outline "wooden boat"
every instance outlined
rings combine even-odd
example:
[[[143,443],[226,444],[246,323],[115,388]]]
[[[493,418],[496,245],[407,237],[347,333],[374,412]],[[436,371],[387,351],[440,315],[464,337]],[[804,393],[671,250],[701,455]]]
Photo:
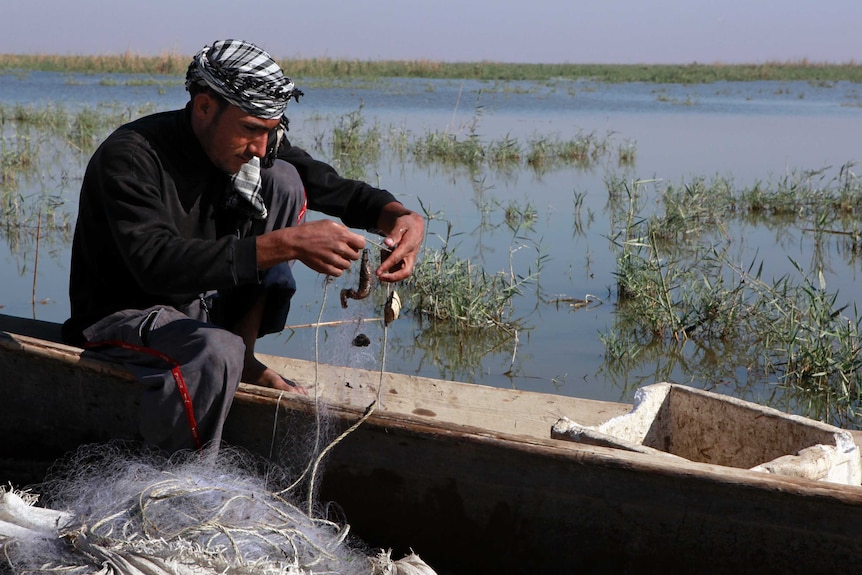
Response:
[[[353,532],[371,546],[393,549],[393,557],[413,550],[441,573],[717,572],[816,573],[852,570],[862,557],[862,487],[780,475],[696,461],[623,445],[594,445],[551,438],[551,429],[563,416],[593,429],[631,412],[633,406],[323,365],[277,357],[264,357],[266,363],[312,389],[308,398],[242,384],[224,433],[227,442],[267,457],[289,443],[291,432],[314,419],[316,395],[325,406],[326,416],[340,431],[354,424],[379,400],[368,418],[329,452],[320,484],[321,500],[337,502]],[[36,480],[54,458],[85,443],[136,437],[138,384],[124,369],[57,342],[58,325],[0,315],[0,433],[0,480],[20,486],[22,481]],[[771,439],[761,434],[749,442],[766,443]]]

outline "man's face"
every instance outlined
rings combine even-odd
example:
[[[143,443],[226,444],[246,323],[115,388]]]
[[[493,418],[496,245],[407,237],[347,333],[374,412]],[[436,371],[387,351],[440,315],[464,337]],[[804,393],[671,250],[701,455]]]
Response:
[[[278,125],[279,119],[263,119],[250,115],[234,105],[217,100],[209,94],[203,93],[195,96],[192,113],[193,128],[201,144],[212,163],[227,174],[234,174],[254,156],[262,157],[266,154],[267,137],[270,130]]]

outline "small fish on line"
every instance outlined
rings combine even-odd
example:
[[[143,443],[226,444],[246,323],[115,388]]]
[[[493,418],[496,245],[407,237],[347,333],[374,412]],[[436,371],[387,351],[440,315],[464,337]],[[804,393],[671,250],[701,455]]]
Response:
[[[363,249],[361,257],[359,276],[359,284],[357,290],[351,289],[342,289],[340,293],[340,300],[342,308],[348,308],[347,298],[360,300],[365,298],[370,294],[373,276],[368,254],[368,249]]]

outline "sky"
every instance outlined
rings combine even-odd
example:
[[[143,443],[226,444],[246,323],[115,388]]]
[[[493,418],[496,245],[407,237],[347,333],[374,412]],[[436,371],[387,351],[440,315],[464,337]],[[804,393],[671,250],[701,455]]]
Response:
[[[142,55],[178,54],[191,55],[217,39],[237,38],[254,42],[278,59],[323,57],[366,60],[491,61],[521,63],[757,63],[807,60],[818,63],[862,62],[862,0],[517,0],[309,0],[288,2],[283,0],[32,0],[28,2],[4,0],[0,15],[0,54],[119,54],[127,51]]]

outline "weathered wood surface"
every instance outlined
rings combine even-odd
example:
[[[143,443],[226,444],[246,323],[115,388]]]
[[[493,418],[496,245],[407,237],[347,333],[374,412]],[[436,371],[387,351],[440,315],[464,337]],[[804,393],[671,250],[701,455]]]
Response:
[[[412,548],[438,570],[454,573],[661,572],[746,572],[775,573],[844,571],[862,559],[862,488],[833,485],[693,462],[668,463],[665,458],[549,439],[550,425],[562,414],[591,426],[629,410],[630,406],[386,374],[377,373],[268,357],[264,360],[311,389],[308,399],[244,384],[238,393],[226,429],[225,440],[259,454],[280,454],[291,445],[294,433],[317,412],[316,394],[336,432],[358,420],[373,401],[381,400],[366,422],[331,450],[319,490],[323,500],[337,502],[354,532],[370,545],[395,548],[395,555]],[[53,456],[84,442],[134,436],[137,416],[136,385],[122,369],[80,356],[79,350],[10,332],[0,317],[0,432],[6,439],[0,459],[17,460],[38,448]]]

